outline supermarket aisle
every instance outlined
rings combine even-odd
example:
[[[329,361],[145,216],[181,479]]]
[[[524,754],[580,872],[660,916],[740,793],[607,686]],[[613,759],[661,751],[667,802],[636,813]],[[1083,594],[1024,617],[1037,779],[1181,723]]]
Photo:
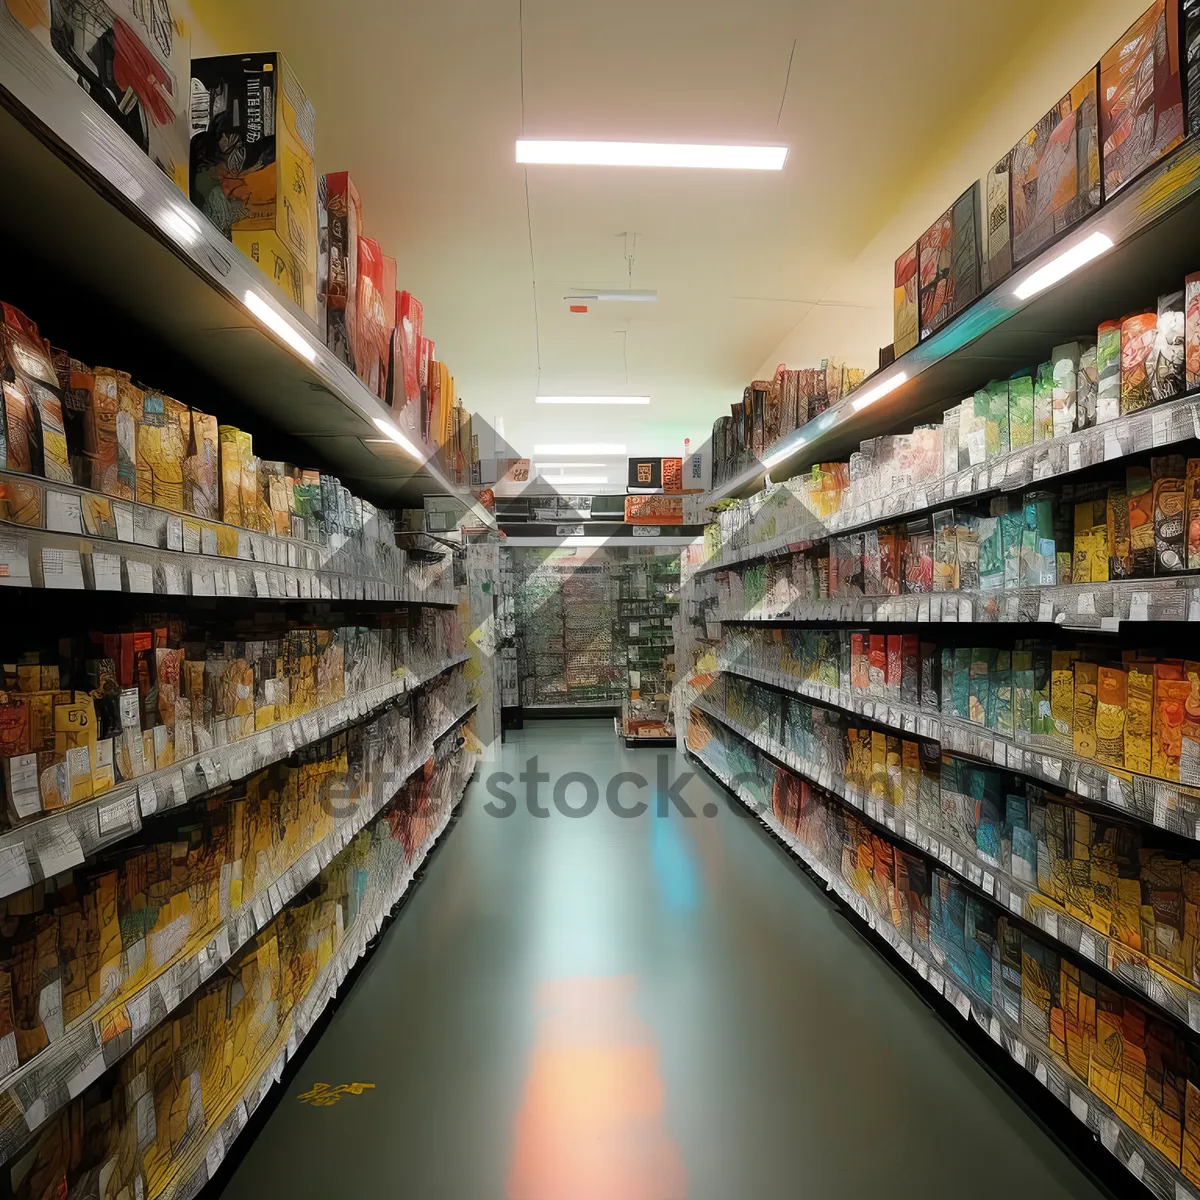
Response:
[[[1008,1197],[1022,1193],[1048,1200],[1099,1195],[758,829],[732,816],[717,786],[698,774],[681,791],[697,818],[616,817],[602,800],[611,779],[630,771],[671,784],[687,766],[673,751],[624,751],[605,721],[539,722],[512,736],[498,769],[516,777],[535,754],[545,805],[562,773],[587,771],[599,785],[600,807],[587,818],[533,817],[525,809],[525,783],[512,783],[517,812],[503,819],[488,814],[484,765],[459,825],[226,1189],[228,1200],[381,1195],[522,1200],[773,1200],[785,1197]],[[318,1109],[298,1098],[315,1083],[373,1083],[373,1088]],[[634,804],[636,780],[624,779],[619,801]],[[582,805],[585,785],[576,779],[566,799]]]

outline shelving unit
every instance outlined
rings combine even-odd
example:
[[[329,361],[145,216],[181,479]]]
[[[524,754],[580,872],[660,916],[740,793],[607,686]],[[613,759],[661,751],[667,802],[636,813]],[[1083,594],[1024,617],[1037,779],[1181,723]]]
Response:
[[[1129,558],[1127,492],[1140,479],[1176,478],[1178,457],[1200,459],[1200,394],[1193,389],[1088,428],[1070,428],[1010,450],[1006,410],[1000,451],[931,453],[932,442],[875,440],[941,424],[944,412],[994,379],[1006,381],[1107,321],[1144,310],[1200,268],[1200,143],[1193,137],[1056,243],[826,413],[784,438],[756,464],[692,504],[691,519],[708,512],[703,556],[685,571],[681,602],[694,669],[682,694],[689,749],[910,973],[983,1031],[1093,1133],[1150,1193],[1165,1200],[1200,1196],[1200,962],[1193,967],[1193,874],[1200,862],[1200,782],[1190,766],[1194,667],[1184,624],[1200,618],[1200,572],[1187,553],[1194,487],[1179,479],[1183,555],[1168,556],[1166,512],[1151,504],[1148,557]],[[1073,244],[1102,231],[1114,248],[1027,301],[1014,295],[1018,286]],[[1149,700],[1118,689],[1098,698],[1095,680],[1107,672],[1112,688],[1135,671],[1151,678]],[[1024,530],[1041,518],[1034,542],[1009,540],[1008,516]],[[1161,899],[1177,877],[1178,933]],[[1092,501],[1097,504],[1100,549],[1087,542]],[[1128,1064],[1145,1062],[1145,1076],[1128,1075]]]
[[[27,616],[7,627],[0,890],[6,913],[0,1028],[0,1161],[11,1167],[13,1191],[48,1172],[63,1192],[95,1185],[96,1170],[119,1171],[122,1193],[151,1200],[197,1194],[359,958],[363,957],[449,823],[475,768],[474,718],[485,689],[468,685],[477,662],[467,641],[461,550],[422,538],[404,540],[373,506],[419,506],[424,492],[455,494],[491,530],[496,524],[443,469],[396,443],[394,417],[324,345],[321,332],[199,213],[0,4],[0,147],[22,197],[0,213],[7,262],[4,299],[42,322],[42,333],[90,362],[113,363],[202,411],[237,422],[282,460],[319,462],[349,485],[292,523],[289,537],[192,515],[66,483],[0,469],[0,585]],[[169,1045],[192,1050],[204,1066],[181,1078],[157,1070],[157,1057]],[[158,1137],[155,1108],[184,1096],[185,1138]],[[60,1139],[62,1128],[86,1128],[86,1139]]]
[[[494,529],[494,519],[471,501],[469,490],[456,487],[438,463],[409,454],[382,432],[378,422],[394,425],[392,413],[326,347],[313,321],[265,280],[260,269],[218,233],[161,172],[15,20],[6,7],[0,10],[0,149],[12,175],[22,181],[22,202],[4,206],[0,231],[17,256],[52,265],[52,271],[21,272],[30,306],[54,313],[60,340],[85,352],[110,342],[109,331],[135,323],[151,335],[142,361],[129,364],[159,378],[182,357],[190,365],[186,385],[178,368],[169,371],[183,400],[185,385],[199,396],[219,392],[234,398],[275,430],[285,430],[365,498],[392,505],[415,502],[426,489],[455,494],[474,507],[479,522]],[[255,317],[246,304],[247,295],[266,305],[305,347],[304,353],[290,348]],[[61,306],[62,280],[98,303]]]
[[[677,556],[641,555],[631,558],[620,567],[619,584],[620,588],[614,632],[617,643],[624,646],[627,666],[627,684],[620,720],[620,732],[627,745],[675,745],[675,727],[669,701],[675,677],[673,620],[678,610],[679,560]]]

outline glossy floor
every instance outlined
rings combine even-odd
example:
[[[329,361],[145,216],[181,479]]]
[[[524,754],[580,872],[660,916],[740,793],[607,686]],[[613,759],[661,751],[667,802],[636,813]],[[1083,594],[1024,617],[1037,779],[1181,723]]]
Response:
[[[689,768],[673,751],[623,749],[607,721],[537,722],[510,736],[500,764],[482,764],[459,823],[226,1188],[226,1200],[386,1195],[423,1200],[726,1200],[973,1197],[1095,1197],[1100,1194],[831,907],[816,886],[753,824],[732,815],[720,790],[702,774],[685,783],[681,795],[696,817],[657,817],[654,798]],[[596,812],[574,819],[554,811],[553,787],[568,771],[590,775],[601,798]],[[523,782],[492,782],[513,804],[486,790],[493,771],[517,777],[535,755],[546,818],[530,815]],[[375,1085],[330,1107],[314,1107],[298,1098],[315,1083]],[[619,803],[651,802],[649,813],[625,818],[612,814],[602,797],[624,771],[645,777],[620,781]],[[559,795],[582,806],[588,784],[576,778]]]

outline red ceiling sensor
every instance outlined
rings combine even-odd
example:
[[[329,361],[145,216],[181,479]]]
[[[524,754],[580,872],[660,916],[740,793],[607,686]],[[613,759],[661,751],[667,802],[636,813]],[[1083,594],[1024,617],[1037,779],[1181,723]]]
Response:
[[[571,304],[568,309],[572,313],[588,313],[588,306],[583,304]]]

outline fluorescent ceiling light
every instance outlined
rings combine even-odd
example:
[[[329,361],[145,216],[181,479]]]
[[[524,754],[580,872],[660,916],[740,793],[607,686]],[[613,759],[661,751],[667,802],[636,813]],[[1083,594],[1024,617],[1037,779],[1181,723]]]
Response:
[[[603,462],[578,462],[541,462],[537,464],[539,472],[544,469],[565,470],[588,468],[604,468],[607,464]]]
[[[521,139],[516,142],[516,162],[526,164],[640,166],[686,168],[714,168],[760,170],[781,170],[788,154],[787,146],[724,145],[603,141],[541,140]]]
[[[1107,235],[1097,232],[1062,253],[1034,273],[1013,291],[1019,299],[1027,299],[1057,282],[1113,247],[1113,241]]]
[[[535,398],[535,403],[546,405],[648,405],[651,397],[645,396],[540,396]]]
[[[272,332],[309,362],[315,362],[317,355],[316,349],[306,337],[285,317],[279,313],[254,290],[248,290],[244,297],[245,306]],[[381,424],[377,418],[376,423]]]
[[[378,429],[399,446],[416,461],[420,462],[424,461],[424,457],[394,423],[378,417],[373,419],[374,423]]]
[[[608,484],[608,476],[564,475],[550,476],[542,474],[541,479],[544,483],[559,485]]]
[[[891,392],[907,381],[908,377],[906,372],[901,371],[853,400],[852,405],[855,411],[859,411]]]
[[[578,291],[563,297],[566,301],[574,302],[579,301],[602,302],[657,302],[658,295],[656,290],[632,290]]]
[[[576,443],[572,444],[535,444],[534,451],[535,457],[561,455],[565,456],[598,455],[618,457],[626,454],[627,448],[625,444],[607,443]]]
[[[796,441],[780,448],[769,454],[761,461],[764,469],[769,469],[777,465],[807,444],[807,439],[801,438]]]

